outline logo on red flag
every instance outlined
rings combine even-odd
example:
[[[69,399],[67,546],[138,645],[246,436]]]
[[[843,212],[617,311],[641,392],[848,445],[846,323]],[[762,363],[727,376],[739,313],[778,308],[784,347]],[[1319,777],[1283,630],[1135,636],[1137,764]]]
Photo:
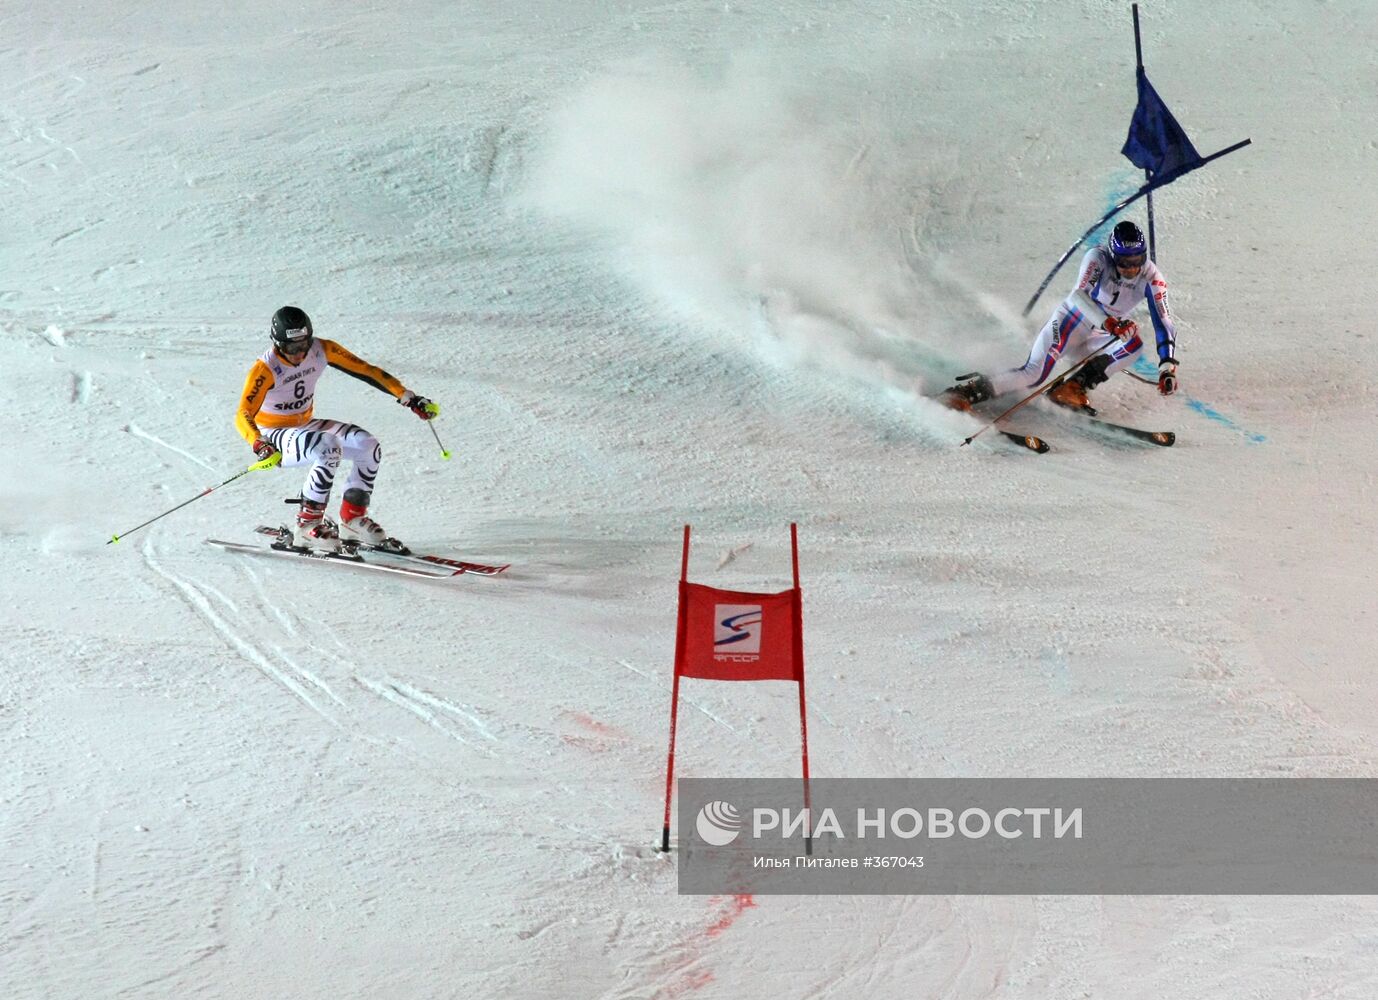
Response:
[[[769,680],[799,680],[802,675],[802,650],[796,634],[800,632],[800,597],[797,589],[772,594],[724,590],[684,581],[681,585],[681,622],[675,669],[682,676],[728,681]]]
[[[759,659],[761,645],[762,605],[726,604],[716,604],[714,615],[714,659],[721,662],[753,662]]]

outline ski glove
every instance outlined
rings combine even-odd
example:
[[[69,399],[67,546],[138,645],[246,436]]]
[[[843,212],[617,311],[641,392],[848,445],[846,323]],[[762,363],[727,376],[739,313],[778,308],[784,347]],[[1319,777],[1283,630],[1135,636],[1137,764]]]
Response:
[[[253,451],[260,461],[271,460],[271,465],[278,465],[281,460],[281,454],[277,448],[262,438],[258,438],[254,442],[252,446]]]
[[[425,397],[416,394],[408,390],[403,396],[399,397],[399,403],[406,406],[422,420],[431,420],[440,413],[440,407]]]
[[[1104,329],[1121,340],[1126,342],[1132,339],[1137,333],[1137,325],[1134,321],[1127,319],[1118,319],[1114,317],[1107,317],[1103,325]]]
[[[1158,389],[1160,393],[1165,396],[1172,395],[1177,389],[1177,378],[1176,374],[1177,362],[1173,359],[1168,359],[1160,362],[1159,366]]]

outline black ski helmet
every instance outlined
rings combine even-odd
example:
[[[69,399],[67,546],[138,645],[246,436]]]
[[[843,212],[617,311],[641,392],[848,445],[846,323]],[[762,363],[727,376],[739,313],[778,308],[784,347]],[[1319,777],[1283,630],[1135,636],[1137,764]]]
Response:
[[[1147,257],[1147,244],[1142,231],[1134,222],[1125,220],[1115,226],[1108,243],[1109,249],[1116,265],[1128,268],[1143,266]]]
[[[310,318],[302,309],[294,306],[284,306],[276,311],[272,317],[270,331],[272,342],[278,349],[293,353],[310,346],[313,338],[313,330]]]

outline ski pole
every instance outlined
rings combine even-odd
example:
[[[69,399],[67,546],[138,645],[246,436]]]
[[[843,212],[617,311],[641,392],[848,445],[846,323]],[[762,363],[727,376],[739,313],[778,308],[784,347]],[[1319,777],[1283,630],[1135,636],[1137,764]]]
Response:
[[[195,496],[123,533],[113,535],[106,544],[116,543],[128,535],[170,514],[211,493],[251,472],[269,468],[278,464],[281,459],[281,454],[275,454],[252,465],[217,485],[209,487]]]
[[[431,430],[441,451],[442,458],[446,460],[450,459],[451,453],[445,449],[441,442],[432,420],[428,420],[427,423]]]
[[[961,446],[969,445],[974,439],[1034,399],[1059,385],[1106,349],[1120,343],[1119,339],[1112,339],[1110,342],[1090,353],[1057,378],[1046,383],[996,417],[963,441]]]

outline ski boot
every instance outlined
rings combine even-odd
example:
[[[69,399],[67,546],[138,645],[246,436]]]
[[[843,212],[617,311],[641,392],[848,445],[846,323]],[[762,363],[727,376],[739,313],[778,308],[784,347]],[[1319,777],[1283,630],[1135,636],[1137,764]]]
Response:
[[[1060,382],[1049,391],[1048,396],[1051,401],[1061,406],[1084,411],[1093,416],[1096,411],[1089,403],[1088,392],[1108,380],[1106,369],[1113,363],[1113,359],[1106,355],[1100,355],[1088,362],[1072,376]]]
[[[339,511],[339,531],[344,538],[365,546],[386,547],[389,540],[387,534],[376,521],[366,514],[370,494],[361,489],[350,489],[345,492]]]
[[[300,507],[292,537],[292,545],[297,548],[326,553],[338,553],[341,549],[339,534],[334,524],[324,516],[326,507],[325,503],[317,503],[303,498],[300,502]]]
[[[939,402],[951,409],[965,412],[970,411],[977,404],[993,398],[994,392],[989,379],[977,372],[958,376],[959,382],[945,390],[938,398]]]

